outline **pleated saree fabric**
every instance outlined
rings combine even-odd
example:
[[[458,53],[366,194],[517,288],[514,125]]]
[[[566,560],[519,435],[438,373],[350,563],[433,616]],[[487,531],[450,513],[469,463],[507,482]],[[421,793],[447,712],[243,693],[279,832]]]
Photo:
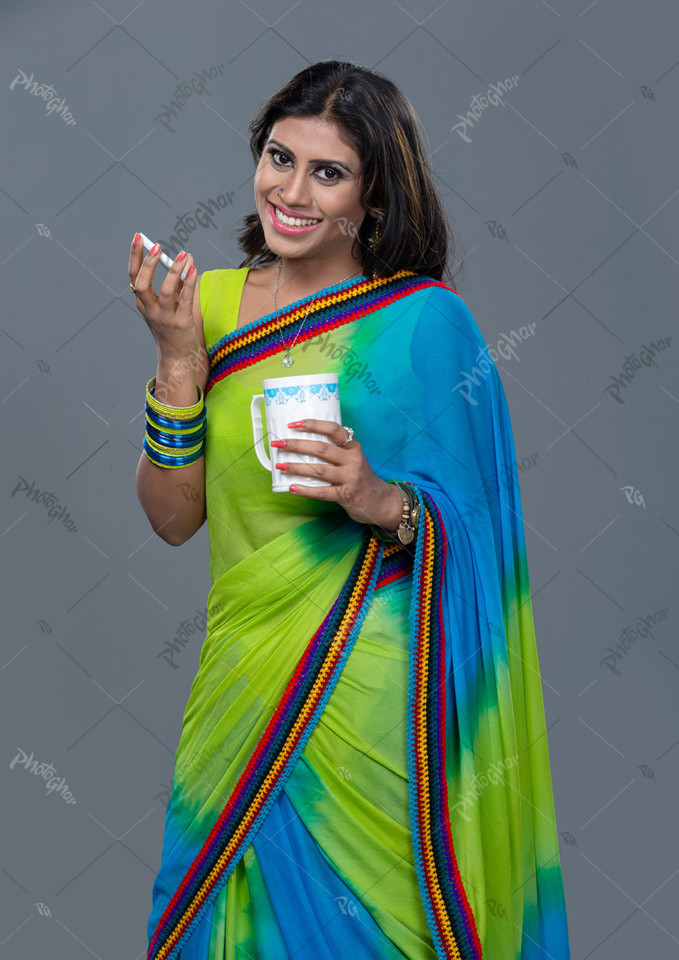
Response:
[[[167,811],[161,864],[153,886],[147,960],[332,960],[433,960],[437,958],[504,960],[569,960],[568,930],[512,428],[503,387],[472,314],[457,293],[439,281],[404,270],[388,278],[349,280],[237,328],[238,307],[248,268],[204,272],[200,294],[210,366],[205,460],[211,579],[207,632],[185,711]],[[418,534],[408,547],[379,539],[335,502],[271,491],[271,479],[254,452],[250,404],[265,378],[337,371],[343,423],[351,426],[376,474],[408,483],[422,506]],[[295,339],[292,371],[281,366],[284,348]],[[273,463],[294,457],[273,449]]]

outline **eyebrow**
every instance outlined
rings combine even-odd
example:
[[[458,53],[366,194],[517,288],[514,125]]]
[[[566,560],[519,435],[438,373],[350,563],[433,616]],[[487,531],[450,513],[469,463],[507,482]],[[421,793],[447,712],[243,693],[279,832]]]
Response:
[[[317,158],[315,159],[310,159],[309,163],[318,164],[331,164],[339,166],[348,171],[346,172],[353,173],[349,166],[342,162],[337,160],[332,160],[325,158]],[[266,146],[270,144],[275,144],[282,148],[282,150],[294,158],[294,152],[291,150],[282,143],[274,138],[271,138],[267,141]]]

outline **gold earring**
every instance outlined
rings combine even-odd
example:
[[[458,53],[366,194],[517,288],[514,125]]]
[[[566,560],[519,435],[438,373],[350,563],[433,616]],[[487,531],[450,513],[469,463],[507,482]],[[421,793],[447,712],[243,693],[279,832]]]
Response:
[[[377,220],[372,234],[369,239],[369,243],[373,253],[375,252],[378,244],[381,233],[381,229],[379,220]],[[372,279],[377,279],[377,271],[374,267],[372,275]]]

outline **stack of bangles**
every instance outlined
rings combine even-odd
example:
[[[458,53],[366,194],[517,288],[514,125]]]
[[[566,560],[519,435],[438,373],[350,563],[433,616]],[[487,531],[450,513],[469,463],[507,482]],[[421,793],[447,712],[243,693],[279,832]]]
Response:
[[[149,459],[158,466],[169,468],[183,467],[200,459],[204,452],[206,428],[206,412],[203,389],[197,384],[198,400],[194,405],[178,407],[162,403],[154,396],[156,376],[147,381],[145,406],[146,414],[146,428],[143,444],[144,449]]]
[[[417,532],[419,524],[419,511],[414,510],[418,500],[410,484],[404,481],[400,482],[394,479],[387,480],[387,482],[395,485],[401,493],[402,497],[407,497],[410,505],[407,522],[414,536]],[[391,533],[383,528],[373,524],[369,524],[373,532],[380,540],[387,542],[403,542],[398,534],[399,530],[402,527],[403,519],[395,532]]]
[[[149,459],[158,466],[166,468],[179,468],[197,461],[204,453],[206,429],[206,409],[203,389],[197,384],[198,400],[193,405],[177,407],[162,403],[154,395],[157,377],[153,377],[146,383],[146,428],[143,444],[144,449]],[[408,483],[388,480],[398,487],[403,497],[408,499],[410,509],[407,513],[408,527],[414,533],[417,529],[420,511],[414,512],[416,498]],[[391,542],[399,540],[398,531],[393,534],[371,523],[372,530],[380,539]]]

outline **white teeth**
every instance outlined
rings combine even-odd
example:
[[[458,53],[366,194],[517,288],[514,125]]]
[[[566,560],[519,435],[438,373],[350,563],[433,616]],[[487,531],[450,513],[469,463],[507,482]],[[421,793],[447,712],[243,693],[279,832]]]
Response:
[[[298,227],[312,225],[321,221],[318,220],[295,218],[288,217],[280,211],[280,209],[274,206],[275,215],[278,220],[288,225]]]

